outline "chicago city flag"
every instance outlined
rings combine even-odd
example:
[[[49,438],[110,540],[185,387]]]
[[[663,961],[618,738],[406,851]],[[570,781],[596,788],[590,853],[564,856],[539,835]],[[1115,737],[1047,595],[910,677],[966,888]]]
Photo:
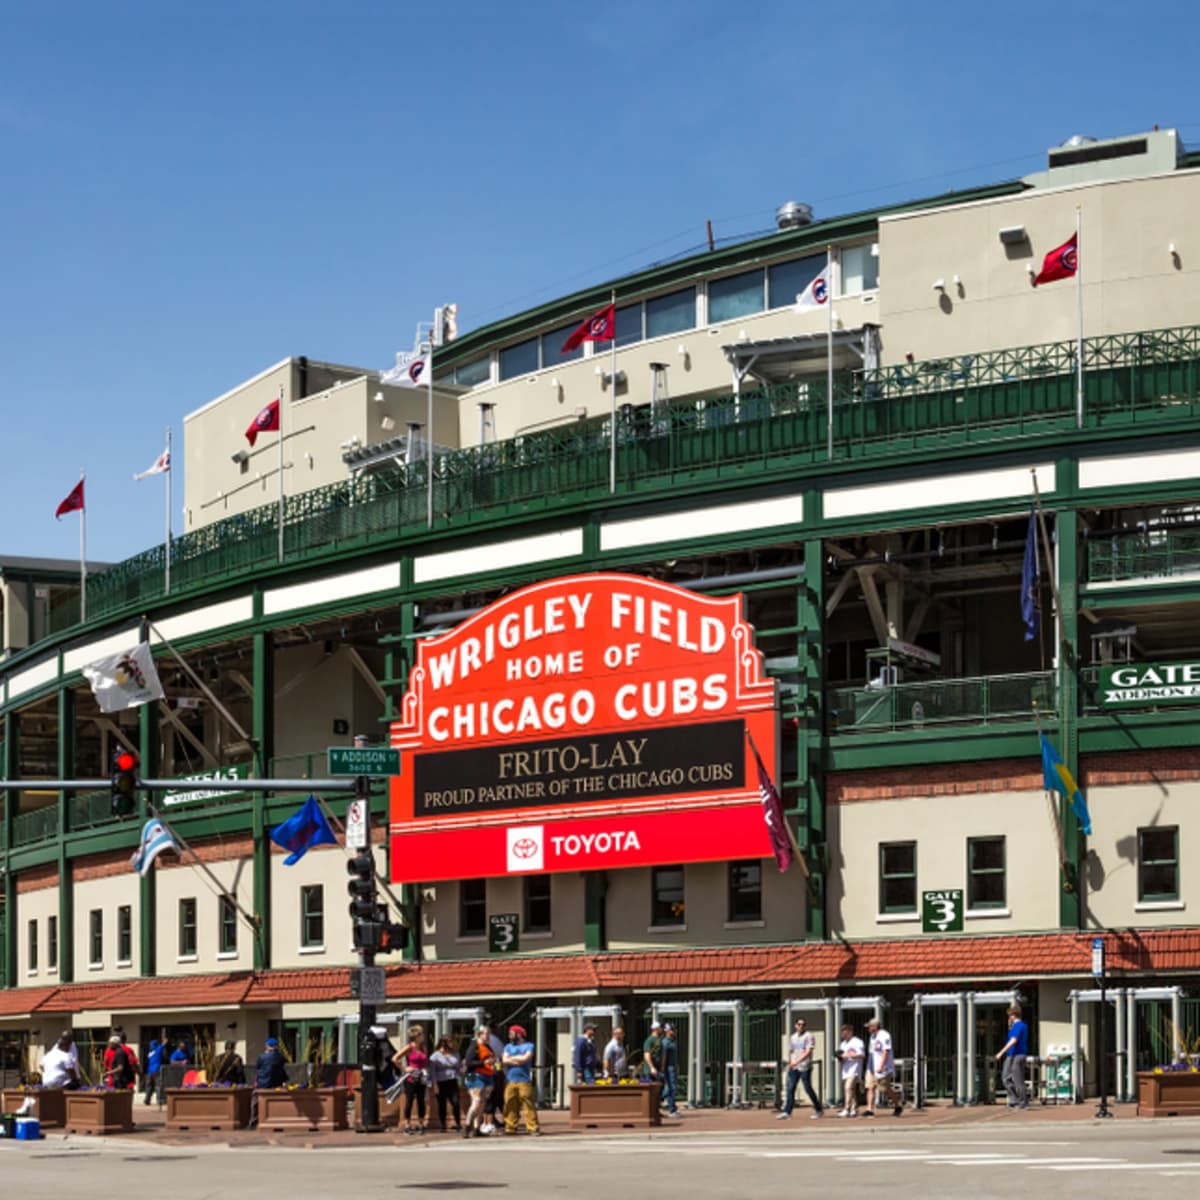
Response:
[[[151,868],[156,857],[161,853],[168,850],[176,854],[180,852],[179,845],[161,820],[157,818],[151,818],[144,825],[138,849],[131,857],[131,867],[142,876],[146,876]]]

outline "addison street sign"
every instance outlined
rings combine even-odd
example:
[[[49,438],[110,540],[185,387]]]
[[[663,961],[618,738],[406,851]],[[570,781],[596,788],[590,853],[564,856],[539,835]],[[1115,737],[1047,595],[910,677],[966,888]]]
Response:
[[[423,882],[488,876],[762,857],[771,853],[748,733],[776,779],[777,712],[775,682],[767,677],[739,596],[712,598],[639,576],[599,573],[549,580],[505,596],[442,636],[421,641],[390,741],[402,763],[391,783],[390,824],[395,883],[411,868]]]
[[[1200,660],[1187,662],[1124,664],[1117,666],[1106,666],[1099,669],[1099,703],[1103,706],[1137,705],[1142,706],[1158,702],[1200,702]]]

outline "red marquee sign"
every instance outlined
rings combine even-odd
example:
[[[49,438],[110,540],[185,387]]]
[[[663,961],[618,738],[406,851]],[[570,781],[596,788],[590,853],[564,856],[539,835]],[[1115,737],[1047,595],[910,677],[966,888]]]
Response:
[[[568,577],[536,584],[500,599],[446,634],[421,642],[390,743],[401,751],[401,774],[391,782],[392,881],[408,882],[770,855],[749,735],[769,766],[776,756],[776,695],[742,614],[742,597],[712,598],[639,576],[607,573]]]

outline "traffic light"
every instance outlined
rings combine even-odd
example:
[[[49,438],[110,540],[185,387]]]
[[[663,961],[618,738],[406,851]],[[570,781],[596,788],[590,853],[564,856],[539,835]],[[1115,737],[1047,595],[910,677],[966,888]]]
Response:
[[[374,869],[374,860],[370,851],[362,850],[347,862],[347,870],[351,877],[348,886],[348,893],[352,900],[347,909],[355,922],[370,922],[376,917]]]
[[[113,753],[110,793],[111,812],[114,817],[125,817],[133,814],[135,806],[135,794],[139,757],[135,752],[125,749],[119,749]]]
[[[381,926],[380,944],[378,948],[378,953],[400,952],[407,946],[409,938],[409,930],[407,926],[398,923],[386,922]]]

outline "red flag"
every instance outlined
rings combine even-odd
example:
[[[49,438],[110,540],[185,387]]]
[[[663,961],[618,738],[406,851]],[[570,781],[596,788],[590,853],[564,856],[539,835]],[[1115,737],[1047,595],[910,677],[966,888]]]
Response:
[[[246,437],[251,447],[255,445],[258,434],[262,432],[280,431],[280,402],[277,398],[271,402],[259,412],[245,432]]]
[[[62,515],[75,511],[81,511],[85,509],[84,494],[84,482],[82,478],[56,508],[56,519],[60,519]]]
[[[1046,254],[1041,271],[1035,277],[1033,281],[1034,285],[1072,277],[1077,273],[1078,265],[1077,233],[1065,243]]]
[[[757,767],[760,791],[764,812],[764,817],[776,862],[780,872],[785,872],[795,859],[795,853],[786,827],[782,801],[758,753],[757,748],[751,740],[751,747]]]
[[[561,353],[568,353],[576,349],[585,341],[603,341],[612,340],[615,336],[615,305],[611,304],[602,311],[586,319],[571,333],[562,346]]]

